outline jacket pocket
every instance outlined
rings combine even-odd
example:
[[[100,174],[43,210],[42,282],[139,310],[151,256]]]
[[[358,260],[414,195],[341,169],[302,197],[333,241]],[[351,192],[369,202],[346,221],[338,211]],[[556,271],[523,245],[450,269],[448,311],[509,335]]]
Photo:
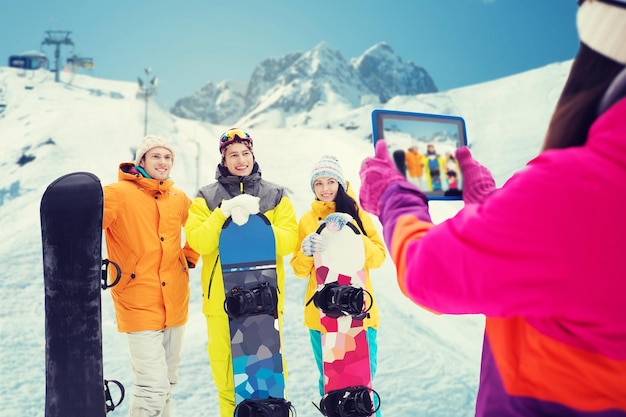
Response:
[[[182,273],[184,273],[187,278],[187,281],[189,278],[189,268],[187,260],[183,251],[181,249],[178,259]]]
[[[137,255],[133,253],[129,253],[128,257],[126,258],[121,266],[122,274],[120,281],[116,286],[112,287],[112,290],[119,292],[123,291],[136,277],[136,269],[138,261]]]

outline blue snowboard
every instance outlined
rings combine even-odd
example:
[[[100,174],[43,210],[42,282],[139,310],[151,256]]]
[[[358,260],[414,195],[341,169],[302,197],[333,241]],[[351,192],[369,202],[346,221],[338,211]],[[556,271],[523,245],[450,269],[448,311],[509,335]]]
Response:
[[[225,309],[229,316],[236,405],[247,399],[284,398],[285,386],[278,320],[277,303],[277,283],[275,237],[269,220],[262,214],[250,215],[248,222],[242,226],[238,226],[229,218],[224,225],[219,242],[221,263],[226,297]]]

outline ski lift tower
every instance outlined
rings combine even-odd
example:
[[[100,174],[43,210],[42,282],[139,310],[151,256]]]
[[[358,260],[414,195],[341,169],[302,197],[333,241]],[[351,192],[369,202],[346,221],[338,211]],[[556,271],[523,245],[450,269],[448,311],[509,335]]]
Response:
[[[156,95],[156,90],[158,82],[158,79],[155,75],[150,81],[145,83],[139,76],[138,79],[139,91],[137,94],[137,98],[144,98],[145,100],[144,130],[144,136],[148,135],[147,134],[148,116],[148,101],[150,97]],[[151,67],[147,67],[149,68],[145,68],[146,77],[146,81],[148,80],[151,72]]]
[[[74,46],[73,41],[69,37],[71,31],[46,31],[47,37],[42,43],[42,45],[55,45],[55,82],[60,82],[60,45],[69,45]]]

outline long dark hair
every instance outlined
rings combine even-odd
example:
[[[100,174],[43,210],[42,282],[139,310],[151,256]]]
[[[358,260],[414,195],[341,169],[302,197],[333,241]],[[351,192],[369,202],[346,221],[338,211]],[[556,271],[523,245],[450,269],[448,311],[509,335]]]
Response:
[[[354,218],[358,225],[362,233],[367,236],[365,231],[361,220],[359,216],[359,208],[355,200],[345,191],[340,184],[335,199],[335,212],[341,212],[346,213],[350,215]]]
[[[597,109],[604,93],[614,79],[625,66],[594,51],[582,42],[576,57],[573,62],[569,75],[550,121],[544,142],[542,150],[559,149],[584,145],[587,140],[588,132],[597,115]]]

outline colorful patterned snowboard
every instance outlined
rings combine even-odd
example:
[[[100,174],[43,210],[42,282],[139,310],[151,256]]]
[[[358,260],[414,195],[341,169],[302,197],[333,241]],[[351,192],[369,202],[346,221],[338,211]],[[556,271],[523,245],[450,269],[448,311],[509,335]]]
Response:
[[[324,392],[326,397],[331,393],[354,387],[372,387],[370,367],[369,348],[363,323],[365,314],[354,315],[325,313],[320,309],[322,329],[322,352],[324,376]],[[340,232],[332,232],[326,229],[324,223],[316,232],[325,238],[326,247],[323,252],[314,255],[318,288],[318,295],[323,294],[324,288],[328,286],[343,285],[361,289],[365,288],[365,250],[360,232],[352,223],[348,223]],[[364,297],[365,304],[370,303],[372,298]],[[328,410],[327,415],[333,415],[337,410]]]
[[[242,226],[238,226],[229,218],[225,224],[220,236],[220,256],[226,297],[225,308],[229,316],[233,368],[235,388],[235,403],[238,404],[247,399],[284,398],[285,388],[277,309],[277,285],[275,239],[269,220],[262,214],[250,215],[248,222]]]

